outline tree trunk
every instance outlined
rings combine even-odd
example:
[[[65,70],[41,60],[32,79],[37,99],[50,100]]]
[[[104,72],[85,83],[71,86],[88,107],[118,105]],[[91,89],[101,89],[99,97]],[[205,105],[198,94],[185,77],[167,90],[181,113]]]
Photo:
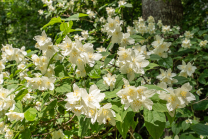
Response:
[[[183,7],[181,1],[181,0],[146,0],[142,0],[142,14],[144,19],[146,20],[149,16],[153,16],[154,17],[156,22],[159,20],[162,20],[163,25],[174,25],[179,24],[182,18],[183,14]]]

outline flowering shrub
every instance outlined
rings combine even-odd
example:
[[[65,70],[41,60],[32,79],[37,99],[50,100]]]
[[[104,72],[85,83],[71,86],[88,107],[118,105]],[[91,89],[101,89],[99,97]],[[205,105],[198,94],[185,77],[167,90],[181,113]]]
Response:
[[[0,65],[1,72],[0,77],[1,88],[0,89],[0,132],[6,139],[17,138],[51,138],[55,139],[64,138],[98,138],[119,137],[142,138],[141,134],[145,133],[144,138],[150,135],[155,139],[158,139],[162,137],[169,138],[163,131],[172,127],[167,133],[175,138],[203,138],[208,135],[207,128],[207,115],[201,119],[197,118],[194,112],[198,110],[202,110],[202,112],[208,108],[207,101],[207,93],[204,99],[199,100],[202,88],[199,88],[199,82],[206,85],[207,70],[205,69],[202,74],[200,72],[206,65],[201,69],[195,61],[201,62],[201,55],[193,56],[195,54],[202,54],[201,52],[208,47],[207,42],[208,35],[201,36],[206,32],[197,35],[197,30],[187,31],[181,36],[179,36],[180,27],[163,25],[160,20],[156,23],[152,15],[146,21],[141,17],[133,22],[133,26],[128,26],[122,16],[122,9],[128,7],[132,7],[132,5],[125,1],[114,2],[101,8],[106,8],[107,16],[98,18],[98,14],[95,10],[89,9],[83,13],[79,13],[71,15],[67,18],[59,17],[68,10],[75,11],[80,9],[80,2],[75,1],[65,2],[58,2],[50,0],[42,0],[44,4],[48,7],[48,11],[39,10],[40,15],[56,15],[49,23],[44,26],[42,34],[34,37],[36,50],[25,50],[25,47],[20,48],[15,48],[10,44],[3,44]],[[94,22],[95,30],[83,30],[79,28],[73,29],[74,20],[79,20],[81,17]],[[61,32],[57,34],[54,40],[46,34],[45,30],[50,29],[52,25],[59,26]],[[96,39],[90,36],[99,32],[104,39],[103,44],[108,44],[107,48],[101,46],[101,42],[96,50],[93,43],[98,43]],[[89,1],[86,0],[84,4],[89,5]],[[114,4],[116,8],[110,7],[106,7]],[[92,4],[96,5],[97,1],[94,0]]]

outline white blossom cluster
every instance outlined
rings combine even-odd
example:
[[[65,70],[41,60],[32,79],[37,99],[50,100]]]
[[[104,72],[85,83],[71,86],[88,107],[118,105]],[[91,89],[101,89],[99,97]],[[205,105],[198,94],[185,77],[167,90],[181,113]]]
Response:
[[[100,124],[108,122],[113,125],[115,125],[115,121],[114,116],[115,118],[115,112],[109,108],[113,107],[112,106],[111,102],[106,104],[102,107],[100,106],[100,102],[104,100],[105,96],[105,94],[100,92],[96,85],[92,85],[89,89],[89,95],[86,90],[87,89],[81,88],[80,88],[75,84],[73,84],[73,88],[74,92],[71,92],[66,94],[67,98],[65,101],[67,101],[67,103],[65,106],[67,109],[68,112],[69,110],[75,113],[76,116],[78,116],[82,114],[86,115],[87,118],[91,118],[91,123],[95,123],[96,121]]]
[[[169,48],[171,45],[171,43],[169,42],[164,42],[164,38],[163,38],[158,35],[156,35],[155,39],[156,39],[153,43],[152,41],[152,45],[155,49],[151,51],[151,54],[155,54],[163,58],[167,58],[168,56],[167,51],[168,53]]]
[[[168,111],[169,109],[169,114],[173,117],[175,113],[175,110],[178,108],[183,108],[191,102],[191,101],[196,100],[195,96],[190,92],[192,90],[192,86],[188,83],[185,84],[180,87],[181,88],[174,89],[170,87],[165,89],[167,91],[161,91],[159,95],[160,99],[166,100],[167,102],[167,104],[166,104]]]
[[[124,77],[123,80],[124,84],[124,89],[123,89],[116,93],[121,99],[121,104],[124,104],[125,106],[124,108],[125,110],[130,106],[134,112],[138,112],[139,110],[142,106],[147,109],[150,110],[152,110],[152,107],[153,103],[151,99],[148,98],[152,97],[156,92],[156,91],[152,89],[148,89],[147,87],[141,86],[136,87],[134,86],[130,86],[129,82]]]
[[[186,31],[184,34],[185,38],[182,42],[182,47],[186,48],[190,48],[192,46],[190,38],[194,38],[193,37],[194,34],[189,31]]]
[[[128,80],[131,81],[135,78],[135,73],[140,74],[138,73],[143,74],[145,73],[143,68],[144,68],[149,65],[149,61],[145,59],[145,56],[141,54],[137,51],[137,49],[134,50],[130,48],[126,49],[123,47],[119,47],[119,51],[117,53],[119,57],[118,58],[117,65],[121,68],[119,69],[122,74],[127,74]]]
[[[112,75],[109,73],[103,76],[104,81],[104,85],[105,83],[107,86],[111,86],[110,87],[111,92],[115,86],[116,80],[116,75]]]
[[[30,87],[31,89],[46,90],[54,90],[54,83],[56,79],[53,77],[49,78],[44,76],[40,77],[36,77],[36,78],[25,77],[25,78],[27,81],[27,87]]]
[[[174,72],[173,74],[171,69],[169,69],[166,71],[165,71],[162,69],[160,69],[161,74],[156,77],[158,79],[162,82],[164,82],[170,86],[172,86],[173,83],[177,83],[179,81],[176,79],[172,77],[175,77],[176,75]]]
[[[189,62],[187,65],[184,61],[182,61],[182,65],[178,65],[177,68],[181,70],[180,74],[178,75],[183,76],[187,78],[187,76],[192,76],[192,75],[195,71],[197,68],[195,66],[191,66],[193,65]]]
[[[89,43],[84,44],[78,40],[76,38],[74,43],[67,35],[62,43],[58,45],[61,50],[62,55],[66,57],[70,57],[67,59],[73,64],[77,65],[77,70],[76,72],[80,73],[81,77],[87,76],[86,75],[85,67],[87,63],[90,67],[93,67],[96,61],[102,58],[102,55],[98,53],[94,53],[93,44]]]
[[[14,108],[15,110],[15,105],[16,103],[14,99],[15,98],[15,94],[10,94],[15,90],[9,90],[4,88],[0,88],[0,113],[7,116],[9,121],[11,121],[11,122],[16,120],[17,121],[22,121],[24,118],[24,113],[21,113],[13,112]],[[13,137],[13,131],[9,129],[7,125],[6,126],[4,122],[0,122],[0,134],[4,134],[5,132],[5,138],[8,139],[12,139]],[[1,114],[0,116],[1,118]]]

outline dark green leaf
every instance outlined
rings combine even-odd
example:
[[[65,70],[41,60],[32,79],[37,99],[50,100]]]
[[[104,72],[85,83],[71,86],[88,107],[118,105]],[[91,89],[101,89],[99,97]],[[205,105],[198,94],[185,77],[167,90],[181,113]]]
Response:
[[[204,124],[199,123],[195,125],[192,125],[191,127],[197,134],[202,135],[208,136],[208,125],[204,125]]]
[[[113,55],[109,55],[105,58],[104,65],[105,67],[115,56],[115,54],[111,54]]]

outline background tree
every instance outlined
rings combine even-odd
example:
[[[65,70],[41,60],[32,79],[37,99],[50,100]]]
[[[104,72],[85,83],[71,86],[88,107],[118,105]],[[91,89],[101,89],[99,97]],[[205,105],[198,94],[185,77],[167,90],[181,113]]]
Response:
[[[178,24],[181,20],[183,15],[183,6],[181,0],[156,0],[142,0],[142,15],[145,20],[150,16],[153,16],[155,19],[157,23],[158,20],[162,20],[163,24],[166,25],[174,25]]]

